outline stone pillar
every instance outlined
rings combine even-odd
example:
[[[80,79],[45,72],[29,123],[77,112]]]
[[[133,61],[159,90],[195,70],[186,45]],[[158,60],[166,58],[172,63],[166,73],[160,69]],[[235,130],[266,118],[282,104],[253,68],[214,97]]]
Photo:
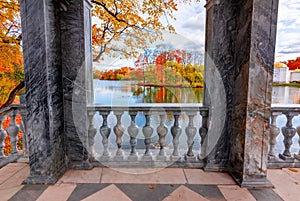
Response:
[[[91,49],[89,35],[83,31],[89,27],[90,21],[84,21],[84,14],[86,14],[86,19],[90,20],[89,3],[82,0],[73,1],[66,5],[62,5],[59,1],[51,0],[21,0],[22,35],[25,73],[26,98],[27,116],[27,136],[29,148],[30,172],[30,177],[25,180],[24,183],[43,183],[54,184],[70,164],[71,168],[76,160],[77,167],[84,168],[91,167],[89,163],[85,143],[85,139],[81,137],[87,135],[86,116],[85,105],[80,109],[83,121],[78,130],[73,119],[74,113],[72,109],[72,94],[82,95],[81,100],[75,99],[81,105],[86,104],[91,96],[88,95],[91,88],[91,82],[87,82],[86,79],[80,79],[76,83],[76,77],[83,65],[84,76],[88,76],[91,71],[91,63],[87,58],[91,53]],[[76,91],[74,86],[83,87],[85,93]]]
[[[218,143],[210,154],[209,152],[206,161],[206,169],[213,169],[225,167],[227,162],[229,171],[239,184],[244,187],[268,187],[273,186],[266,180],[267,166],[266,168],[268,143],[270,110],[271,100],[273,67],[274,59],[278,2],[278,0],[259,0],[229,1],[209,0],[207,6],[207,17],[206,66],[206,73],[207,85],[217,82],[208,80],[213,79],[217,79],[215,75],[219,73],[223,81],[226,96],[225,100],[226,106],[225,113],[217,113],[221,118],[224,114],[226,118]],[[222,97],[208,86],[206,90],[209,96],[205,103],[209,103],[214,107],[213,101],[219,99],[223,101]],[[211,121],[214,126],[222,126],[218,121],[219,125]],[[216,133],[208,133],[208,135],[216,135]]]
[[[93,101],[92,88],[92,62],[91,29],[91,5],[88,0],[73,0],[68,5],[66,11],[60,13],[61,45],[62,67],[62,81],[63,99],[64,121],[64,131],[66,147],[66,154],[70,168],[81,169],[88,169],[92,167],[89,161],[89,155],[87,150],[88,144],[87,140],[88,138],[88,121],[86,109],[87,104],[91,104]]]
[[[62,80],[60,45],[60,40],[59,29],[57,25],[58,17],[58,10],[51,0],[44,1],[36,0],[21,0],[22,29],[23,49],[25,73],[26,98],[27,120],[27,136],[29,148],[30,172],[30,177],[23,182],[28,183],[55,183],[56,181],[66,169],[64,136],[63,111]]]

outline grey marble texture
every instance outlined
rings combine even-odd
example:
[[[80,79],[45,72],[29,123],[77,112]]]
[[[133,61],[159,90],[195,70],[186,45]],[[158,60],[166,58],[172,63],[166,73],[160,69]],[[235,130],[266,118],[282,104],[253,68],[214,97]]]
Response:
[[[213,170],[228,169],[240,184],[248,187],[255,186],[271,186],[266,180],[266,171],[267,153],[269,130],[268,125],[270,116],[271,94],[271,85],[272,81],[276,31],[278,0],[268,0],[226,1],[208,0],[207,5],[206,42],[206,85],[213,85],[218,82],[208,80],[211,78],[216,79],[216,70],[222,78],[226,96],[225,102],[226,106],[225,115],[221,110],[217,116],[226,115],[225,123],[220,137],[217,144],[206,160],[206,170]],[[206,90],[205,100],[204,104],[210,105],[214,107],[213,101],[218,100],[222,101],[220,94],[220,86],[214,86],[215,90]],[[214,126],[223,126],[212,122],[216,119],[211,119],[210,124],[214,124]],[[208,129],[208,135],[214,135]]]
[[[24,0],[21,3],[22,31],[25,73],[27,121],[27,135],[29,147],[29,155],[31,176],[24,182],[29,183],[52,183],[56,181],[59,176],[63,173],[66,168],[63,128],[64,128],[63,112],[62,79],[60,47],[60,32],[57,26],[58,16],[57,8],[52,1]]]
[[[68,167],[85,168],[90,168],[91,166],[88,162],[88,156],[83,135],[87,135],[87,130],[86,109],[88,92],[92,87],[87,84],[85,74],[91,75],[91,53],[91,38],[90,30],[86,31],[90,23],[90,6],[88,1],[77,0],[69,3],[66,10],[61,10],[58,3],[51,0],[39,1],[41,0],[21,0],[21,10],[25,74],[27,121],[27,134],[29,146],[30,172],[31,171],[30,177],[24,183],[55,183],[60,176]],[[75,117],[77,121],[74,121],[74,108],[76,108],[75,113],[80,113],[82,118]]]

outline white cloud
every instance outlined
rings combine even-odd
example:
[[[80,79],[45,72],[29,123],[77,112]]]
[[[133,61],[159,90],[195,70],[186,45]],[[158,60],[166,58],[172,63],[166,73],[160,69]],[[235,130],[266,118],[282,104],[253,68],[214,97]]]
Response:
[[[300,56],[300,14],[299,16],[300,10],[300,0],[291,0],[287,1],[279,1],[278,21],[277,32],[276,46],[276,50],[275,61],[283,61],[291,59],[295,59],[298,56]]]

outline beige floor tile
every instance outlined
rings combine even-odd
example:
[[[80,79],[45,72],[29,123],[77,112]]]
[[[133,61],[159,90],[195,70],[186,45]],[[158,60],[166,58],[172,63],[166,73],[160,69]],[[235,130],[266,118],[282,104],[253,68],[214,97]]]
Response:
[[[225,198],[226,200],[233,201],[256,201],[256,200],[248,190],[244,188],[240,188],[239,186],[235,185],[220,185],[218,187]]]
[[[1,184],[18,172],[18,171],[27,166],[28,166],[29,169],[29,167],[28,164],[24,163],[11,163],[7,165],[0,169],[0,184]]]
[[[57,184],[59,185],[50,186],[45,190],[37,200],[38,201],[47,201],[51,200],[60,201],[66,201],[74,190],[76,186],[76,184]]]
[[[68,170],[62,177],[58,182],[59,183],[99,183],[102,171],[102,168],[96,167],[98,168],[94,168],[91,170]]]
[[[30,172],[29,171],[29,166],[24,166],[23,168],[19,170],[13,175],[3,183],[0,186],[0,190],[2,190],[16,187],[21,185],[24,180],[28,177]]]
[[[114,185],[113,184],[99,191],[88,197],[82,200],[85,201],[131,201],[131,199]]]
[[[18,185],[20,186],[17,186],[5,189],[0,190],[0,201],[6,201],[10,199],[15,194],[24,186],[22,185]]]
[[[179,168],[166,168],[162,169],[142,168],[134,168],[126,169],[122,168],[114,169],[108,168],[104,168],[103,171],[102,180],[101,178],[101,183],[130,183],[153,184],[185,184],[186,182],[185,175],[184,177],[183,169]]]
[[[300,184],[300,168],[289,168],[291,169],[287,168],[285,168],[281,170],[287,173],[293,178]]]
[[[280,169],[269,169],[268,172],[267,178],[272,182],[275,187],[275,189],[273,189],[279,196],[285,200],[292,201],[299,201],[300,195],[300,183],[294,178],[287,173],[287,172]]]
[[[184,186],[180,186],[167,197],[162,201],[210,201],[199,194],[191,190]]]
[[[225,173],[215,172],[205,172],[201,169],[184,169],[185,174],[188,182],[190,184],[200,184],[213,185],[232,184],[236,184],[229,174]]]

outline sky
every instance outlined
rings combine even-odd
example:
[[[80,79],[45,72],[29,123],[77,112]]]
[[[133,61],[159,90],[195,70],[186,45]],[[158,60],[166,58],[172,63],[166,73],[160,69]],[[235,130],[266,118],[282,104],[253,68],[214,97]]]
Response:
[[[275,61],[286,61],[290,59],[296,59],[296,57],[300,56],[300,0],[279,0],[278,22],[277,31]],[[201,47],[204,47],[205,35],[205,10],[204,6],[206,1],[203,0],[199,3],[193,3],[190,5],[180,5],[178,11],[175,15],[177,19],[175,23],[173,23],[178,34],[182,37],[188,39],[192,43]]]
[[[175,28],[177,34],[175,35],[165,32],[164,37],[164,41],[158,41],[153,44],[148,45],[154,47],[158,44],[166,44],[171,46],[176,49],[201,49],[204,53],[205,33],[205,15],[206,11],[204,6],[207,1],[203,0],[199,3],[192,2],[190,5],[184,4],[179,4],[178,11],[174,13],[177,21],[169,21]],[[296,59],[296,57],[300,56],[300,0],[279,0],[279,4],[278,19],[275,58],[275,62],[286,61],[292,59]],[[130,60],[111,58],[106,58],[105,61],[100,64],[94,63],[95,67],[98,68],[105,66],[109,69],[114,68],[119,68],[126,63],[126,65],[134,67],[134,59]]]

